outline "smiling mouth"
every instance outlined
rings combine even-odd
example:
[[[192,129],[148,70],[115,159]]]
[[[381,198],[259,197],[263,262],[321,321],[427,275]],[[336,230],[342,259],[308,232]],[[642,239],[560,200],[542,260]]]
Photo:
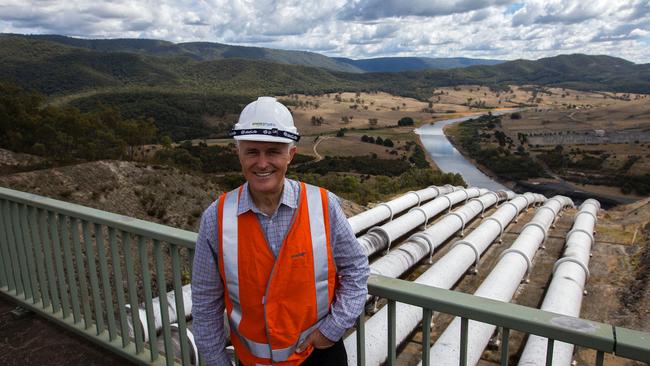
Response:
[[[267,177],[271,175],[272,173],[273,172],[258,173],[260,172],[254,174],[259,177],[260,177],[264,178],[262,177]]]

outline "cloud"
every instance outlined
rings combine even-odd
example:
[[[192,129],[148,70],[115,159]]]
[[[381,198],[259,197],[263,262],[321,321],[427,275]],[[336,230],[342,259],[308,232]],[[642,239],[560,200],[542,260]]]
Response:
[[[327,55],[355,58],[393,56],[454,57],[459,56],[507,59],[523,58],[536,59],[563,53],[609,54],[639,62],[650,62],[650,0],[593,0],[588,2],[580,0],[330,0],[325,2],[314,0],[76,0],[0,0],[0,31],[33,34],[46,33],[88,38],[151,38],[179,42],[201,41],[319,52]]]
[[[422,0],[413,0],[406,2],[399,0],[361,0],[348,3],[339,14],[339,18],[345,20],[373,20],[385,18],[413,16],[430,17],[441,16],[478,10],[493,6],[498,6],[510,4],[514,0],[444,0],[440,1]]]

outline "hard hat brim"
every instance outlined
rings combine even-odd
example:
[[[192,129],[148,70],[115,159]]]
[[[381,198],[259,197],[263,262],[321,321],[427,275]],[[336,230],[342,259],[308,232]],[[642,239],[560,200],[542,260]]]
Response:
[[[275,136],[263,135],[259,135],[241,135],[232,137],[236,140],[243,141],[250,141],[269,142],[286,143],[286,144],[294,142],[294,141],[288,138],[281,137]]]

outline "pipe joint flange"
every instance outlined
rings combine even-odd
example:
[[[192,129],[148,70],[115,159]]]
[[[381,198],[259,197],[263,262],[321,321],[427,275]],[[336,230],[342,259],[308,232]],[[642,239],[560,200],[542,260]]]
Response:
[[[591,216],[594,220],[594,222],[597,222],[597,217],[592,212],[588,211],[580,211],[576,216],[576,217],[582,214],[587,214]]]
[[[464,232],[465,222],[462,216],[456,212],[452,212],[445,215],[445,217],[450,216],[455,216],[459,218],[461,222],[461,237],[464,236]]]
[[[411,191],[407,192],[407,194],[410,193],[414,194],[417,198],[418,201],[417,206],[419,207],[421,205],[422,199],[420,195],[420,194],[415,191]]]
[[[502,223],[497,219],[493,217],[490,217],[486,219],[482,222],[493,221],[498,225],[500,230],[499,237],[498,239],[501,244],[502,240],[502,236],[504,229],[504,227]]]
[[[509,253],[513,253],[518,254],[523,257],[526,262],[527,267],[525,277],[527,282],[528,281],[530,272],[532,267],[532,263],[530,258],[521,250],[516,248],[509,248],[501,253],[499,257],[499,259],[503,258],[505,255]]]
[[[393,209],[386,203],[382,203],[376,206],[380,207],[378,206],[383,206],[387,208],[388,209],[390,213],[390,217],[389,217],[388,221],[392,221],[394,214]]]
[[[475,255],[475,260],[474,265],[475,269],[478,267],[478,263],[480,258],[480,254],[478,250],[474,244],[466,240],[459,240],[461,241],[457,241],[451,246],[451,250],[452,249],[459,245],[466,245],[470,247],[473,251]]]
[[[428,222],[429,218],[425,210],[420,207],[417,207],[410,209],[409,212],[416,211],[417,211],[423,214],[424,218],[424,229],[426,229]]]
[[[481,205],[481,218],[483,218],[484,217],[485,205],[480,199],[476,198],[472,198],[469,202],[476,201]]]
[[[589,278],[590,274],[589,270],[585,264],[576,258],[572,257],[563,257],[556,261],[553,268],[553,272],[554,276],[558,267],[563,263],[567,262],[571,262],[579,265],[583,270],[587,279]]]
[[[448,187],[451,191],[452,192],[456,191],[456,189],[453,185],[449,184],[446,184],[442,187]]]
[[[448,203],[448,212],[450,211],[453,204],[451,199],[447,196],[449,195],[444,195],[440,197],[443,198],[447,199]]]
[[[425,242],[429,247],[429,264],[432,264],[432,257],[434,252],[435,246],[434,244],[428,236],[427,234],[421,233],[417,233],[410,237],[409,240],[413,240],[417,241],[421,240]]]
[[[530,226],[538,228],[542,233],[543,235],[542,246],[544,242],[545,243],[547,236],[547,232],[545,228],[540,224],[536,222],[529,222],[522,227],[522,232],[528,227]]]
[[[588,235],[591,240],[591,246],[593,247],[595,240],[593,234],[587,231],[587,230],[576,228],[578,229],[573,229],[568,232],[566,236],[566,241],[568,242],[570,235],[576,232],[580,232],[585,234]]]

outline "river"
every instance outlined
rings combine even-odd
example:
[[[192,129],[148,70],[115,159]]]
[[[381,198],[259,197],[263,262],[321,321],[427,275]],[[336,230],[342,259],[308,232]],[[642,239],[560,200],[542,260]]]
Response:
[[[478,169],[461,154],[458,151],[449,141],[443,132],[443,127],[447,125],[460,122],[479,117],[480,115],[467,116],[467,117],[438,121],[434,125],[428,124],[423,126],[413,131],[420,136],[420,140],[430,156],[441,170],[445,172],[459,173],[469,186],[484,188],[495,191],[508,189],[505,186],[493,180]],[[497,114],[509,113],[513,111],[501,111]]]

